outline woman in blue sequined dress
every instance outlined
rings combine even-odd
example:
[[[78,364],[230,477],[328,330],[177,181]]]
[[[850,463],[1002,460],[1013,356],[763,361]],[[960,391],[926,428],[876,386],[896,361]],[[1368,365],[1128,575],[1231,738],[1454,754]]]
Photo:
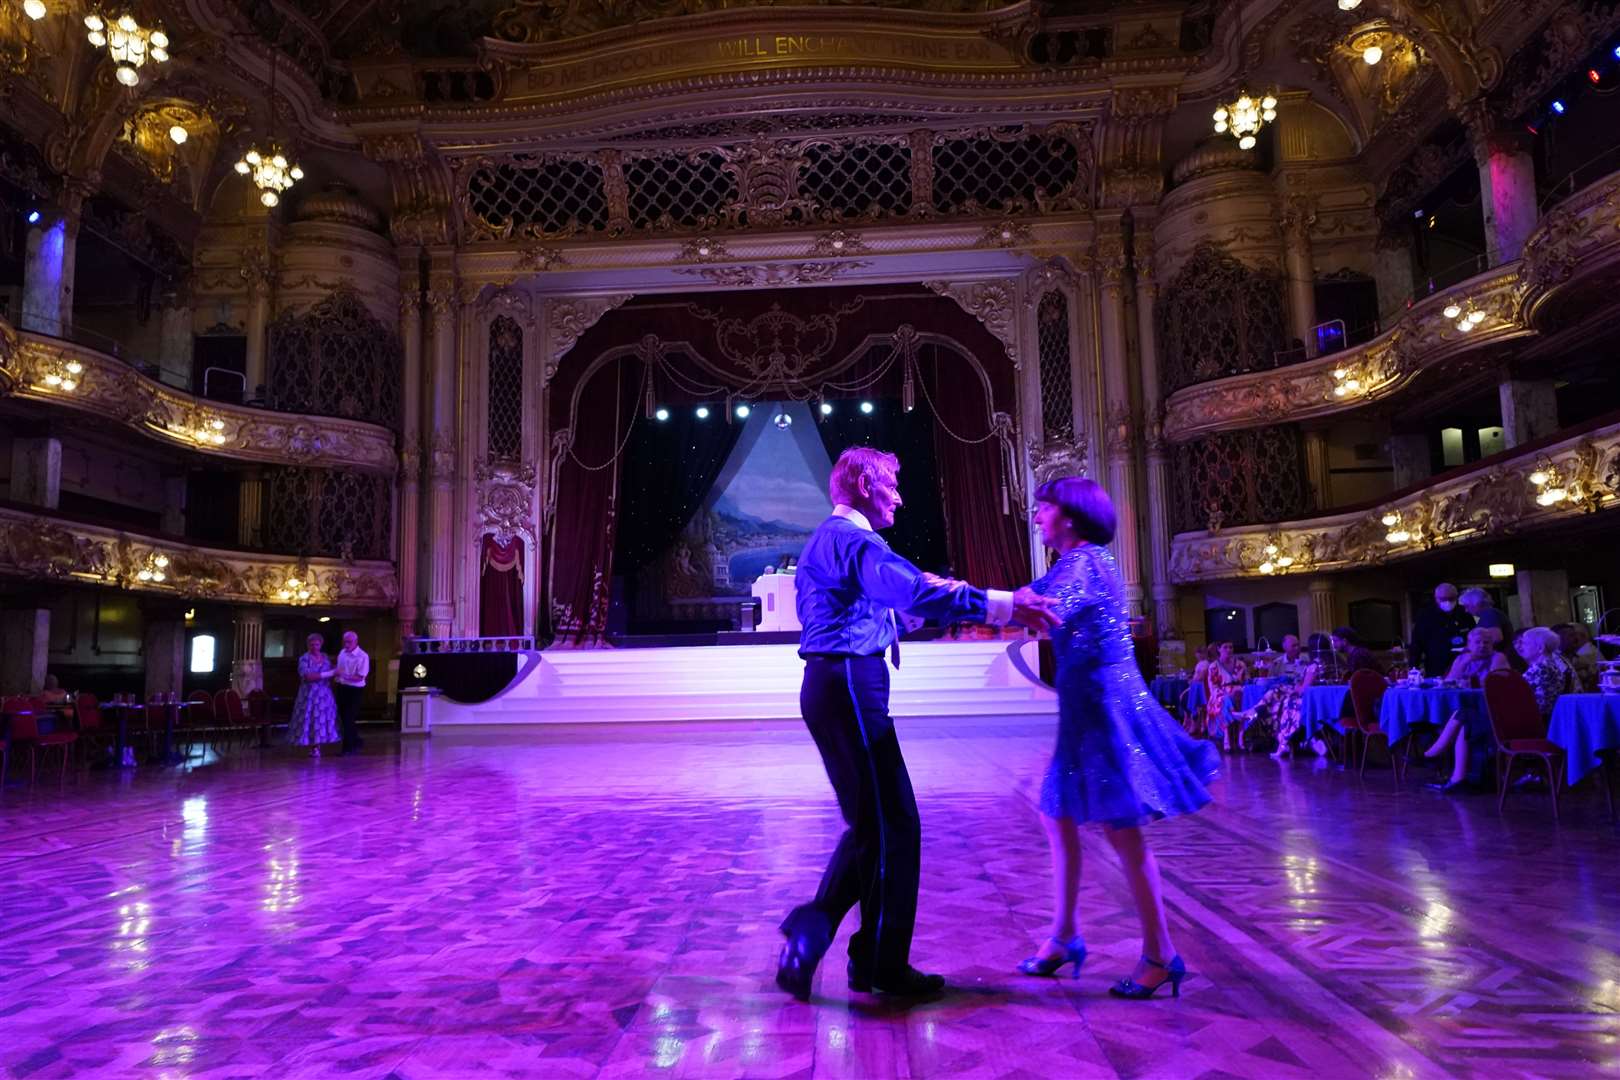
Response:
[[[1120,573],[1106,545],[1114,536],[1116,514],[1107,494],[1095,481],[1070,476],[1045,483],[1036,491],[1036,518],[1045,545],[1060,554],[1050,572],[1027,588],[1056,602],[1062,624],[1051,633],[1056,654],[1059,719],[1057,746],[1041,786],[1040,809],[1053,855],[1055,908],[1051,938],[1019,968],[1027,974],[1050,975],[1071,962],[1076,978],[1085,955],[1076,915],[1081,868],[1080,823],[1101,822],[1128,878],[1143,929],[1142,960],[1133,975],[1114,984],[1112,994],[1144,999],[1168,981],[1176,994],[1186,972],[1170,941],[1157,865],[1140,827],[1150,821],[1197,810],[1210,800],[1208,786],[1219,772],[1219,754],[1211,744],[1190,738],[1153,698],[1136,665]]]

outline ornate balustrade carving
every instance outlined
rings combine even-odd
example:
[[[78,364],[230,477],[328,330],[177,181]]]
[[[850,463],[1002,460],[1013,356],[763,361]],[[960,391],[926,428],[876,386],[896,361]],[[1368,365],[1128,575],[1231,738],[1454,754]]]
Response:
[[[14,330],[0,322],[0,338],[16,342],[9,361],[0,367],[0,394],[9,381],[16,396],[90,413],[165,443],[225,459],[309,467],[334,466],[391,475],[397,466],[394,434],[381,426],[343,419],[267,411],[200,398],[169,387],[144,376],[121,361],[74,342]],[[66,369],[71,362],[81,366],[72,391],[46,382],[49,375]]]
[[[1299,421],[1354,409],[1399,392],[1420,373],[1442,367],[1481,348],[1538,333],[1547,304],[1580,280],[1592,280],[1620,262],[1620,173],[1615,173],[1559,204],[1543,218],[1518,262],[1501,266],[1424,300],[1409,310],[1396,326],[1361,346],[1283,368],[1216,379],[1175,391],[1166,403],[1165,437],[1175,442],[1215,432],[1286,421]],[[1457,316],[1446,314],[1453,305],[1482,312],[1485,318],[1470,330],[1459,330]],[[1335,392],[1352,380],[1359,385],[1342,393]]]
[[[146,536],[9,509],[0,509],[0,574],[113,586],[140,592],[191,599],[273,605],[311,603],[378,608],[392,608],[398,601],[398,578],[393,564],[381,561],[300,560],[283,556],[196,547],[174,540]]]
[[[1530,530],[1554,529],[1574,516],[1620,507],[1620,423],[1614,423],[1438,483],[1372,509],[1251,527],[1184,533],[1172,539],[1170,572],[1177,584],[1273,576],[1279,571],[1266,550],[1272,545],[1291,554],[1287,573],[1353,570],[1415,556],[1436,548]],[[1545,505],[1538,496],[1548,485],[1536,486],[1530,477],[1540,469],[1557,476],[1564,498]],[[1270,576],[1260,569],[1271,561]],[[1397,543],[1389,537],[1406,536]]]

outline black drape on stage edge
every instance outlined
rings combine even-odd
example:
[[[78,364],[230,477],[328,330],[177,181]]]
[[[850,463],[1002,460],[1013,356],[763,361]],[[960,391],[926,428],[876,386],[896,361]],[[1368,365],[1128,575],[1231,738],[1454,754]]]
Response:
[[[577,415],[570,421],[566,410],[553,415],[554,431],[575,423],[572,456],[566,451],[558,476],[557,508],[550,541],[541,548],[547,559],[541,582],[547,587],[540,604],[543,624],[559,643],[592,644],[600,641],[606,625],[618,513],[623,513],[624,499],[616,494],[620,462],[611,461],[633,424],[650,423],[641,419],[645,366],[641,360],[627,354],[609,362],[591,374],[581,394]]]
[[[744,427],[743,423],[727,423],[721,409],[713,409],[708,419],[699,420],[690,406],[672,410],[669,421],[639,421],[623,458],[614,572],[628,578],[670,550],[702,504],[736,445]]]
[[[896,516],[896,524],[883,535],[894,550],[924,570],[940,573],[951,572],[938,476],[932,417],[922,406],[907,414],[895,399],[871,399],[875,410],[869,415],[859,411],[860,399],[832,400],[833,414],[823,417],[812,403],[812,414],[818,418],[818,431],[831,461],[835,462],[844,449],[858,445],[889,451],[900,459],[900,492],[903,504]]]
[[[964,358],[934,347],[925,347],[919,366],[927,388],[918,387],[918,412],[930,402],[936,411],[933,428],[949,549],[957,577],[983,588],[1016,589],[1032,580],[1027,539],[1027,508],[1013,504],[1007,480],[1002,443],[998,437],[983,438],[991,429],[983,387]]]

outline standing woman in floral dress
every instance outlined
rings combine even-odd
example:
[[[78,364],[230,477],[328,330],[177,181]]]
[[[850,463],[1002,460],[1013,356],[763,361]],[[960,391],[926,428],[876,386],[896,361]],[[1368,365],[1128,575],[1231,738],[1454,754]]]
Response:
[[[310,746],[312,758],[320,758],[320,744],[339,741],[336,705],[330,682],[337,670],[323,651],[323,637],[312,633],[306,641],[306,652],[300,656],[298,664],[300,686],[294,700],[289,727],[289,742],[294,745]]]

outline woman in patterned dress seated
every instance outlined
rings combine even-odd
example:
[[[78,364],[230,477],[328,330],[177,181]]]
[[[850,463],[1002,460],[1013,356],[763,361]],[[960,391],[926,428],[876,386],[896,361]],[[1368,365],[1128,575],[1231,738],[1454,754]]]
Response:
[[[1153,697],[1134,660],[1123,585],[1114,558],[1105,546],[1115,534],[1114,507],[1103,487],[1088,479],[1072,476],[1044,483],[1036,492],[1036,519],[1045,544],[1061,554],[1050,572],[1026,590],[1053,599],[1063,623],[1050,633],[1056,655],[1059,714],[1057,745],[1041,786],[1039,806],[1053,858],[1055,907],[1050,938],[1018,967],[1024,974],[1049,976],[1071,963],[1076,977],[1087,953],[1076,922],[1081,868],[1080,823],[1101,822],[1127,876],[1143,930],[1142,958],[1135,971],[1111,988],[1116,996],[1142,1000],[1168,981],[1175,994],[1187,972],[1171,943],[1158,868],[1140,827],[1150,821],[1197,810],[1211,799],[1207,788],[1219,772],[1217,749],[1183,731]]]
[[[1562,655],[1560,638],[1557,632],[1545,627],[1532,627],[1523,632],[1516,643],[1517,652],[1528,663],[1524,676],[1534,693],[1542,719],[1549,722],[1557,698],[1563,694],[1579,692],[1579,680],[1574,668]]]
[[[1247,667],[1241,659],[1236,658],[1233,643],[1221,642],[1209,667],[1207,677],[1209,690],[1206,711],[1207,731],[1219,741],[1225,741],[1230,752],[1234,740],[1242,741],[1237,731],[1228,731],[1226,721],[1228,703],[1237,706],[1241,704],[1242,685],[1247,681]]]
[[[298,668],[301,683],[294,700],[287,738],[291,744],[311,747],[311,758],[320,758],[320,744],[339,741],[336,705],[330,682],[336,674],[336,668],[322,650],[324,642],[320,634],[310,634],[306,642],[306,652],[299,657]]]
[[[1477,626],[1467,634],[1465,649],[1456,659],[1445,680],[1453,685],[1479,687],[1485,676],[1495,670],[1511,670],[1506,656],[1494,647],[1501,632],[1493,627]],[[1454,713],[1448,720],[1436,742],[1424,752],[1424,758],[1432,760],[1438,759],[1449,750],[1453,756],[1453,766],[1451,778],[1439,786],[1444,794],[1461,790],[1466,779],[1469,751],[1469,742],[1462,717]]]

